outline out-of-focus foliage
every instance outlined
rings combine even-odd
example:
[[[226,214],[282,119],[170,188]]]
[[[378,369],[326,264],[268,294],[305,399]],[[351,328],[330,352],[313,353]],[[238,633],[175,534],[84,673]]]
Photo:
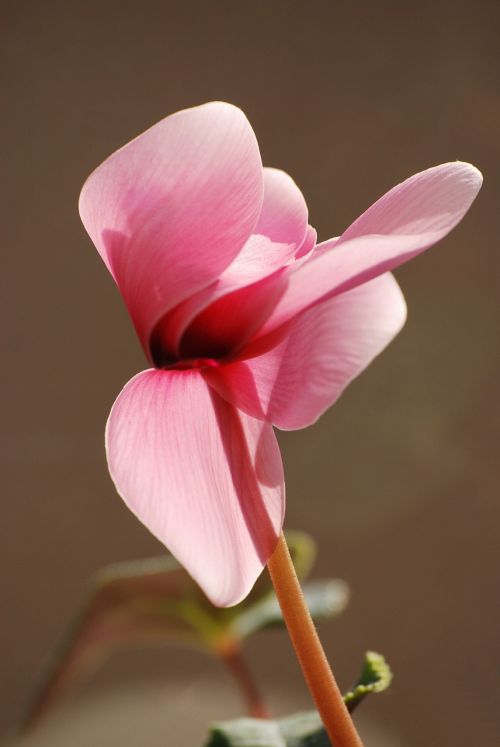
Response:
[[[212,655],[222,655],[229,650],[239,649],[244,639],[258,631],[284,625],[281,612],[267,574],[262,574],[251,593],[242,603],[231,608],[216,608],[207,599],[192,579],[172,556],[161,557],[114,564],[97,572],[90,580],[76,613],[44,667],[21,726],[26,728],[34,724],[74,680],[95,668],[105,656],[118,647],[126,646],[174,644],[187,646]],[[332,617],[344,609],[348,600],[347,584],[338,580],[327,579],[304,582],[303,589],[314,620]],[[310,574],[316,555],[315,543],[306,533],[289,532],[287,539],[298,576],[303,581]]]

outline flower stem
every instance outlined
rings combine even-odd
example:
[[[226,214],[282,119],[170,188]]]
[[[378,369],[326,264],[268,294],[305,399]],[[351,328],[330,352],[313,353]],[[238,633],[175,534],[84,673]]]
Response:
[[[302,592],[290,555],[284,535],[281,534],[276,548],[268,563],[268,568],[291,640],[308,686],[331,742],[336,747],[363,747],[362,742],[344,703],[342,696],[327,660]]]
[[[243,654],[240,643],[235,641],[218,648],[218,653],[235,679],[247,705],[248,715],[254,718],[270,718],[270,713],[259,691],[251,671]]]

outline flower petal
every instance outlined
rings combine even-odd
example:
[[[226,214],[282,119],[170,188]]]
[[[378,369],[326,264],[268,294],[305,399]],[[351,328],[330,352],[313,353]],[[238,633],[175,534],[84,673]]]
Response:
[[[341,236],[340,242],[369,234],[394,235],[411,235],[426,234],[430,232],[444,236],[459,222],[467,211],[478,192],[482,182],[482,175],[472,164],[456,161],[430,168],[414,175],[393,188],[379,199],[354,222]]]
[[[238,299],[245,294],[245,289],[282,268],[294,256],[295,244],[277,244],[265,236],[254,234],[248,240],[238,256],[214,283],[189,297],[174,309],[163,316],[152,332],[151,345],[153,361],[158,367],[181,357],[193,358],[202,356],[213,357],[224,354],[249,338],[260,326],[270,313],[270,309],[261,317],[252,306],[250,310],[240,302],[233,303],[233,293]],[[229,317],[224,299],[227,295],[232,299]]]
[[[224,606],[235,604],[246,596],[273,551],[282,526],[284,511],[284,486],[282,464],[278,446],[271,426],[239,412],[215,393],[196,370],[176,371],[147,370],[137,375],[124,388],[114,404],[108,421],[106,440],[109,469],[118,491],[132,511],[187,569],[215,605]]]
[[[406,306],[398,285],[391,274],[386,274],[356,288],[317,305],[299,315],[284,329],[276,346],[259,356],[257,349],[253,350],[254,357],[207,371],[205,377],[218,392],[236,406],[255,417],[264,418],[278,427],[286,430],[301,428],[314,423],[323,412],[334,403],[349,383],[368,366],[375,356],[379,354],[400,330],[406,318]],[[251,347],[247,352],[252,355]]]
[[[308,209],[303,195],[291,177],[286,173],[278,169],[266,167],[264,171],[264,198],[260,215],[254,232],[266,236],[274,242],[280,243],[293,244],[298,248],[304,240],[308,225]]]
[[[482,181],[481,173],[469,163],[454,162],[429,169],[412,177],[390,191],[361,216],[341,237],[318,245],[308,261],[295,267],[291,266],[288,275],[288,287],[258,335],[264,335],[315,303],[361,284],[402,264],[440,240],[462,219],[479,191]],[[267,281],[268,291],[272,291],[271,282]]]
[[[183,357],[213,357],[221,359],[227,356],[234,358],[239,352],[261,328],[273,311],[286,288],[286,278],[282,269],[272,276],[254,284],[239,289],[220,298],[197,316],[188,327],[181,341],[180,351]],[[212,356],[209,351],[215,351]]]
[[[309,258],[315,247],[317,235],[315,229],[308,225],[303,242],[297,248],[295,244],[279,244],[265,245],[270,240],[258,235],[252,236],[233,263],[229,266],[216,283],[191,297],[165,317],[155,334],[155,339],[163,338],[159,346],[171,352],[171,356],[180,355],[188,357],[210,356],[210,351],[219,351],[220,355],[242,349],[268,318],[286,287],[287,262],[291,260],[296,268]]]
[[[297,259],[305,260],[315,248],[317,240],[317,232],[313,227],[309,225],[303,242],[299,247],[295,254],[295,258]]]
[[[149,334],[162,315],[194,292],[212,283],[237,255],[253,231],[261,210],[263,191],[262,165],[255,136],[244,114],[237,108],[226,103],[213,102],[169,116],[117,151],[92,173],[83,187],[80,199],[80,213],[85,226],[120,288],[144,348],[148,350]]]
[[[222,297],[260,280],[282,268],[297,254],[303,255],[312,249],[316,240],[316,232],[307,224],[308,210],[302,193],[289,175],[277,169],[263,168],[264,194],[261,212],[255,229],[237,256],[214,283],[191,296],[162,318],[155,329],[153,343],[156,360],[173,359],[180,355],[181,338],[188,327],[199,315],[204,315],[195,322],[195,326],[188,334],[189,342],[185,340],[184,349],[199,347],[197,341],[200,336],[204,339],[206,348],[226,349],[228,344],[216,338],[222,338],[226,340],[233,337],[232,331],[226,330],[224,322],[229,321],[226,316],[219,313],[219,307],[211,308]],[[215,340],[209,339],[208,327],[216,329]],[[253,319],[248,319],[249,326],[251,335],[255,328]]]

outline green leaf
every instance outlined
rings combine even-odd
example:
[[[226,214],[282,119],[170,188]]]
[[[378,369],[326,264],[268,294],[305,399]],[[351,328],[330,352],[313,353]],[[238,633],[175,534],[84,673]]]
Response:
[[[292,715],[276,721],[253,719],[240,719],[217,724],[211,729],[206,747],[332,747],[319,715],[316,710]],[[391,682],[392,674],[383,656],[374,652],[367,652],[360,677],[355,687],[343,697],[349,712],[364,699],[368,694],[385,690]]]
[[[370,651],[365,654],[364,663],[360,677],[354,688],[344,695],[344,700],[350,712],[370,693],[382,692],[389,687],[393,676],[390,668],[385,659],[382,655],[375,652]]]

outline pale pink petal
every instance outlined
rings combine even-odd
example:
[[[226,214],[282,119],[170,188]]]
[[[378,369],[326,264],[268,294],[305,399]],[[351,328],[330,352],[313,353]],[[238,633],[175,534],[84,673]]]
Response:
[[[85,226],[120,288],[144,348],[148,350],[150,332],[163,314],[194,292],[213,282],[238,254],[253,231],[261,210],[263,191],[262,165],[255,136],[245,116],[238,108],[224,103],[215,102],[177,113],[164,119],[108,158],[87,180],[80,196],[80,213]]]
[[[148,370],[139,374],[127,384],[115,402],[108,421],[106,440],[109,469],[118,491],[132,511],[187,569],[215,605],[228,606],[237,603],[247,594],[273,551],[282,526],[284,510],[284,487],[282,465],[278,446],[271,426],[236,410],[209,387],[197,370],[175,371]]]
[[[308,224],[308,212],[306,203],[301,192],[291,177],[286,173],[280,170],[266,167],[264,171],[264,198],[260,215],[254,232],[266,236],[274,242],[279,243],[294,244],[296,248],[301,245],[305,237]]]
[[[259,334],[266,334],[313,304],[356,286],[403,263],[439,241],[462,219],[479,191],[482,181],[481,173],[468,163],[454,162],[432,168],[414,176],[389,192],[360,217],[340,238],[318,245],[308,260],[297,267],[291,266],[288,273],[288,286]],[[273,293],[272,280],[263,280],[269,292]]]
[[[309,225],[303,243],[300,245],[295,254],[295,258],[304,260],[314,249],[316,245],[317,237],[317,232],[313,227]]]
[[[375,356],[379,354],[401,329],[406,317],[406,306],[399,287],[391,274],[386,274],[356,288],[315,306],[304,312],[283,329],[275,347],[260,355],[256,344],[255,349],[246,351],[255,357],[205,371],[204,376],[219,393],[239,408],[256,417],[264,418],[278,427],[286,430],[301,428],[314,423],[323,412],[334,403],[348,384],[369,365]]]
[[[295,244],[278,243],[261,234],[254,234],[249,239],[237,257],[221,275],[218,284],[218,296],[227,293],[255,282],[271,274],[287,264],[294,255],[295,249]]]
[[[433,233],[444,235],[452,229],[468,210],[482,183],[482,176],[475,167],[467,163],[456,161],[433,167],[418,173],[391,189],[362,214],[340,237],[340,241],[346,240],[369,234],[394,235],[411,235]]]

